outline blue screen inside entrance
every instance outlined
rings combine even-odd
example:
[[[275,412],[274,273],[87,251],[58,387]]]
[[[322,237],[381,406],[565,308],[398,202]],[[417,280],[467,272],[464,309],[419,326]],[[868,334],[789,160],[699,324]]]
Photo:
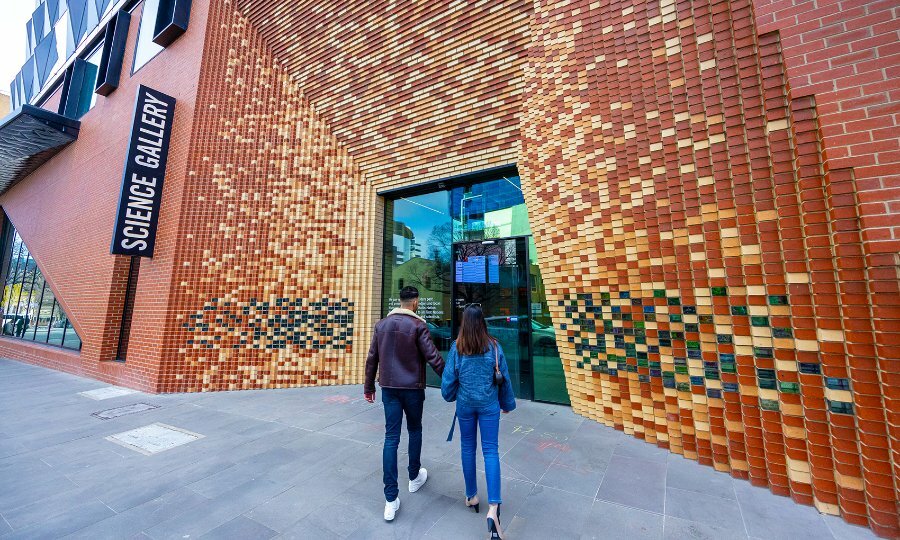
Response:
[[[499,283],[499,255],[490,255],[486,257],[482,256],[469,256],[466,261],[456,261],[455,265],[456,283]]]
[[[460,283],[485,283],[486,273],[486,258],[483,256],[471,256],[465,261],[456,261],[456,281]]]

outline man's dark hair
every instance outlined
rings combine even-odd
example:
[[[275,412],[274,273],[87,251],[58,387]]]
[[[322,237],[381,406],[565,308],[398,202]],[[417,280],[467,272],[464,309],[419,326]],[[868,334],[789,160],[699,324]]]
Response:
[[[401,302],[408,302],[415,299],[419,297],[419,292],[417,288],[411,286],[407,286],[400,290],[399,296]]]

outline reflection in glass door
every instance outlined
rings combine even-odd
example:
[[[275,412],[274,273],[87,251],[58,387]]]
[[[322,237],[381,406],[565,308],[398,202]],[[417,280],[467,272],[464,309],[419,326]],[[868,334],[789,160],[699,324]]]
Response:
[[[529,223],[527,210],[518,177],[513,170],[484,181],[458,184],[426,192],[416,189],[403,195],[396,195],[385,203],[384,269],[382,316],[399,305],[399,290],[410,284],[420,290],[419,315],[425,319],[435,344],[445,358],[458,329],[456,325],[461,306],[473,301],[483,304],[491,333],[501,341],[510,364],[511,373],[518,397],[557,403],[569,403],[564,374]],[[426,381],[429,386],[440,386],[440,378],[426,368]]]
[[[453,247],[454,275],[453,304],[453,318],[454,336],[458,334],[462,311],[467,304],[480,303],[485,314],[489,333],[500,341],[509,369],[510,377],[516,396],[525,399],[533,399],[531,355],[531,339],[529,311],[528,260],[527,237],[455,243]]]

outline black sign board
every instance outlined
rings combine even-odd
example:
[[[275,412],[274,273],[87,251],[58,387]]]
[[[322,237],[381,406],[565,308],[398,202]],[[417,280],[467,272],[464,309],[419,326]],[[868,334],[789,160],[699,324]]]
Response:
[[[157,225],[176,100],[165,94],[141,85],[138,91],[131,133],[111,248],[111,254],[149,257],[153,255]]]

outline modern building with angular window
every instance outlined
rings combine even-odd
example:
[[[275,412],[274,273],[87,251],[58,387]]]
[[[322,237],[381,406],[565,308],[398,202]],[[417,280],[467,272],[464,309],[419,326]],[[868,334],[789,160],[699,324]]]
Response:
[[[900,458],[900,148],[897,135],[900,18],[890,1],[718,0],[619,2],[533,0],[420,2],[284,0],[42,0],[26,26],[29,56],[10,87],[13,111],[0,121],[0,281],[4,282],[0,355],[151,392],[189,392],[360,383],[372,325],[398,302],[398,289],[414,284],[421,292],[421,311],[440,350],[448,351],[462,305],[479,301],[510,360],[512,380],[519,398],[569,404],[577,413],[892,538],[900,534],[897,510]]]

